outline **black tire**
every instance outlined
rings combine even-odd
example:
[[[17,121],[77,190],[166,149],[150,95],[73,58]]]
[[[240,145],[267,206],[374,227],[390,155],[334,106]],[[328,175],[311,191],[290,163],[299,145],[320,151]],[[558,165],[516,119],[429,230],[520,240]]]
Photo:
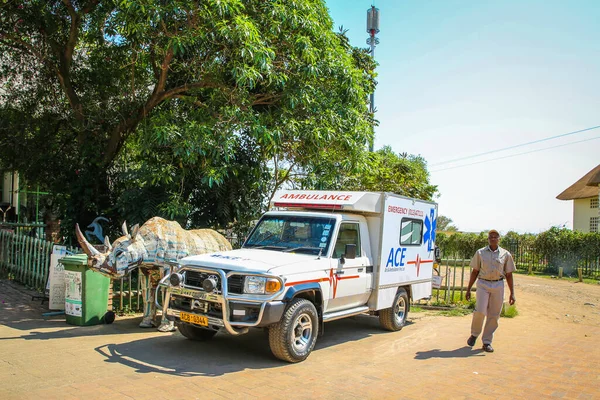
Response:
[[[198,327],[187,324],[178,324],[178,329],[181,334],[185,337],[191,340],[200,341],[207,341],[211,339],[216,335],[217,331]]]
[[[394,300],[392,308],[381,310],[379,314],[379,319],[383,328],[389,331],[399,331],[404,327],[408,313],[409,301],[407,293],[405,289],[399,288]]]
[[[115,318],[115,313],[112,311],[107,311],[103,317],[105,325],[106,324],[111,324],[114,322]]]
[[[271,350],[274,356],[281,360],[292,363],[296,363],[305,360],[314,348],[318,334],[319,328],[319,321],[317,311],[314,305],[309,301],[305,299],[293,299],[288,305],[280,321],[269,328],[269,342]]]

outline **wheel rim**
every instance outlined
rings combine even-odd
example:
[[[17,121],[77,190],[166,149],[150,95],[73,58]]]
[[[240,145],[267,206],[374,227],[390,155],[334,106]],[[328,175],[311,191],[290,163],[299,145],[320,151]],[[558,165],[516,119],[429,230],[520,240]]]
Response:
[[[406,307],[406,303],[404,297],[400,296],[396,304],[396,311],[395,315],[397,324],[402,324],[404,320],[406,313],[405,311]]]
[[[296,319],[293,325],[292,339],[292,343],[294,348],[297,352],[302,352],[306,350],[310,344],[312,337],[313,326],[311,318],[308,314],[300,314]]]

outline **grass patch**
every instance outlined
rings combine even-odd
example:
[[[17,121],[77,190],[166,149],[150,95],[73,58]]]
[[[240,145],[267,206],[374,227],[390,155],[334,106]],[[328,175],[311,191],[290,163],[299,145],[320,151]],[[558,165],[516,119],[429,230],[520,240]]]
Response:
[[[410,312],[413,313],[415,313],[424,312],[423,308],[416,306],[411,306],[410,308]]]
[[[463,290],[461,299],[461,292],[457,290],[453,292],[451,289],[447,295],[446,290],[440,289],[439,290],[433,289],[431,300],[428,303],[428,305],[435,306],[454,306],[471,310],[475,309],[475,292],[471,292],[471,301],[465,300],[466,290]]]
[[[464,316],[469,314],[473,311],[471,309],[461,308],[456,308],[449,310],[445,311],[441,311],[440,310],[439,315],[451,317],[460,316]]]
[[[519,314],[517,309],[515,305],[511,305],[507,306],[503,306],[500,316],[500,317],[509,318],[513,318],[517,316]]]

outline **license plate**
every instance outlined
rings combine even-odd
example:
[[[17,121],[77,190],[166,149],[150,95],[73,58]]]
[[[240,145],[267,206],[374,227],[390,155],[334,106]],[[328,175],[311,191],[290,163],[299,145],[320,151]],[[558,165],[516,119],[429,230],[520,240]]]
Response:
[[[208,317],[198,315],[182,312],[181,311],[180,316],[181,321],[190,323],[203,326],[208,326]]]

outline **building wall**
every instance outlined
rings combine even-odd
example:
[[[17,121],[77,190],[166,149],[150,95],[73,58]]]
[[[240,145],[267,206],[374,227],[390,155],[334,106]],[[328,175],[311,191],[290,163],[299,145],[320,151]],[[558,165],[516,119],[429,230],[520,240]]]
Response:
[[[600,210],[597,206],[598,202],[592,202],[593,197],[589,197],[591,198],[577,199],[574,200],[574,216],[573,229],[576,231],[586,232],[590,232],[590,218],[597,218],[600,216],[599,211]],[[596,205],[596,208],[591,208],[592,204]]]

